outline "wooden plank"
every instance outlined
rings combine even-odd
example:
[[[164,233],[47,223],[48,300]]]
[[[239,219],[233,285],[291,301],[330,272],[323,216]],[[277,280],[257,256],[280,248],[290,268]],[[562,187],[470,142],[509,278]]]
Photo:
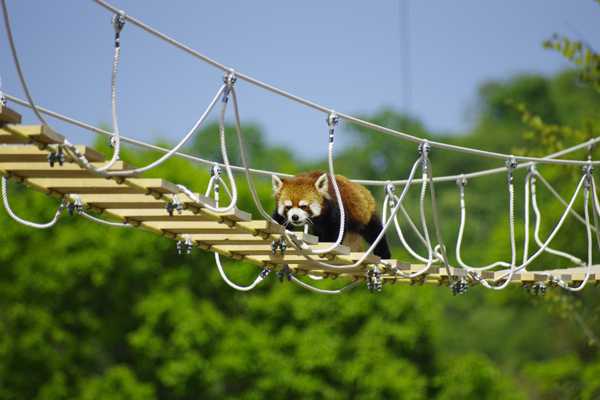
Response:
[[[22,119],[21,115],[16,112],[13,110],[1,104],[0,105],[0,123],[20,124]]]
[[[47,144],[63,144],[65,139],[63,135],[51,131],[40,125],[27,126],[25,125],[20,125],[16,126],[12,126],[8,127],[32,138]],[[4,129],[0,129],[0,143],[11,144],[21,144],[25,142]]]
[[[297,274],[303,276],[310,275],[319,276],[323,277],[327,279],[334,279],[338,275],[351,276],[353,277],[366,278],[366,270],[362,269],[347,269],[341,270],[334,267],[326,267],[318,265],[310,264],[288,264],[290,268],[297,271]],[[308,284],[308,281],[304,282]]]
[[[272,254],[271,242],[263,240],[264,241],[247,244],[225,244],[218,247],[220,247],[235,253],[247,255],[265,255]],[[339,247],[329,254],[344,255],[350,255],[350,248],[345,246],[337,246]],[[320,243],[312,248],[316,250],[326,249],[332,245],[332,243]],[[284,255],[298,255],[300,253],[292,247],[288,247],[285,251]],[[280,253],[279,249],[276,253]]]
[[[278,252],[277,254],[259,255],[253,257],[262,261],[277,264],[313,264],[313,262],[300,255],[288,255],[287,253],[283,256]],[[334,265],[343,265],[346,264],[337,257],[331,260],[314,255],[312,258],[319,261]],[[362,257],[364,253],[350,253],[350,255],[342,256],[343,258],[351,260],[352,262],[356,262]],[[363,264],[376,264],[381,260],[378,256],[370,255],[364,260]]]
[[[80,197],[82,201],[95,205],[101,208],[110,209],[141,208],[166,208],[166,202],[162,200],[158,200],[151,196],[143,194],[81,194]],[[179,194],[178,197],[183,204],[196,204],[184,194]]]
[[[102,178],[74,179],[62,178],[32,178],[30,181],[58,191],[62,193],[87,194],[134,194],[140,192],[124,184],[119,184],[115,181]],[[132,182],[148,188],[160,193],[179,194],[179,188],[173,183],[160,179],[156,178],[154,179],[130,179]]]
[[[131,218],[140,221],[171,221],[175,220],[180,221],[213,221],[213,219],[192,212],[184,209],[181,214],[174,210],[172,218],[165,210],[157,209],[111,209],[110,211],[128,218]],[[218,214],[221,216],[232,221],[251,221],[251,214],[235,208],[227,213]]]
[[[167,221],[160,221],[152,222],[152,226],[156,227],[163,230],[167,230],[176,233],[185,233],[189,234],[196,233],[204,233],[209,232],[217,234],[223,233],[227,233],[233,229],[224,224],[212,221],[184,221],[171,220]],[[268,221],[257,220],[239,223],[247,227],[268,233],[277,234],[283,233],[283,230],[281,226],[277,224],[273,224]]]
[[[225,234],[214,234],[208,233],[194,234],[190,234],[190,239],[198,241],[208,244],[215,245],[220,247],[224,245],[250,245],[260,243],[262,242],[270,244],[271,242],[263,239],[259,236],[254,236],[238,231],[232,231]]]
[[[0,162],[47,162],[48,152],[40,150],[35,146],[29,145],[10,145],[6,146],[0,146]],[[74,146],[91,162],[105,162],[105,155],[86,146]]]
[[[52,167],[46,162],[35,163],[10,162],[6,163],[0,163],[0,168],[23,177],[34,178],[44,178],[48,177],[55,178],[94,178],[99,176],[80,168],[76,163],[66,163],[61,166],[57,163]],[[110,171],[121,171],[134,169],[134,167],[122,161],[117,161]],[[97,168],[104,166],[104,163],[91,163],[91,165]],[[131,177],[140,177],[141,173],[136,173]]]

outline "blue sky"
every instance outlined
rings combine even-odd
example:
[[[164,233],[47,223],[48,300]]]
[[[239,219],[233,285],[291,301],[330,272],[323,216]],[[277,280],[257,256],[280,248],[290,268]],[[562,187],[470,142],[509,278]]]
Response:
[[[488,1],[479,0],[429,1],[288,1],[141,1],[109,0],[109,4],[229,68],[320,105],[350,115],[373,113],[387,106],[400,110],[411,110],[433,134],[465,133],[469,128],[469,110],[475,106],[478,86],[487,80],[505,80],[521,72],[551,75],[571,65],[557,53],[543,49],[540,43],[556,32],[576,39],[579,33],[598,50],[600,46],[600,5],[594,0],[518,0]],[[92,125],[111,125],[110,80],[113,58],[114,31],[110,23],[111,13],[90,0],[66,0],[44,1],[6,0],[11,26],[23,70],[35,104]],[[121,135],[148,142],[164,137],[175,144],[188,132],[220,88],[223,72],[175,48],[131,24],[126,24],[121,35],[122,50],[117,79],[117,109]],[[327,155],[327,127],[324,114],[241,81],[235,84],[242,121],[260,124],[271,142],[289,145],[302,159]],[[25,100],[11,57],[4,26],[0,32],[0,91]],[[89,144],[94,134],[49,118],[49,122],[74,144]],[[32,113],[15,104],[8,105],[23,114],[25,124],[39,124]],[[410,87],[407,83],[405,65],[410,65]],[[211,116],[218,118],[217,109]],[[408,38],[410,50],[404,44]]]

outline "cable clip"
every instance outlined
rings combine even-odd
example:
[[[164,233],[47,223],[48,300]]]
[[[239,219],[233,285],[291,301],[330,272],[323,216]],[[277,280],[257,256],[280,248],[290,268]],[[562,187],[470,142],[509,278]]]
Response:
[[[229,93],[237,79],[235,71],[236,70],[230,69],[228,74],[223,77],[223,82],[224,82],[226,86],[223,92],[223,95],[222,102],[227,104]]]
[[[332,110],[326,119],[326,121],[330,127],[329,134],[329,139],[330,143],[333,143],[334,139],[334,129],[335,125],[337,125],[339,121],[339,118],[334,110]]]
[[[80,198],[77,194],[70,194],[70,196],[74,198],[76,202],[72,203],[68,202],[67,209],[68,211],[70,216],[72,217],[74,211],[81,215],[83,211],[84,207],[83,203]]]
[[[286,277],[288,282],[291,281],[292,272],[288,264],[283,264],[283,268],[285,268],[281,271],[282,270],[277,271],[277,276],[279,280],[280,283],[283,283],[283,278]]]
[[[120,33],[124,26],[125,22],[125,12],[121,10],[119,10],[116,15],[112,16],[111,23],[113,26],[117,35]]]
[[[272,270],[266,267],[265,267],[261,273],[260,272],[259,276],[261,279],[265,279],[269,274],[271,271]]]
[[[178,253],[181,255],[183,253],[183,249],[185,248],[188,255],[192,253],[191,252],[194,246],[190,236],[186,234],[181,235],[186,238],[185,242],[178,241],[177,244]]]
[[[367,287],[372,294],[375,288],[379,292],[381,292],[383,284],[381,280],[381,271],[378,265],[376,263],[373,270],[370,270],[366,272],[367,278]]]
[[[62,146],[58,146],[57,148],[57,152],[55,153],[49,153],[47,157],[47,159],[50,165],[50,167],[54,167],[55,162],[58,162],[60,166],[63,166],[63,164],[66,160],[66,157],[62,150]]]
[[[517,168],[518,165],[515,157],[511,156],[505,163],[505,166],[508,170],[508,181],[509,185],[513,185],[513,170]]]
[[[583,165],[582,170],[586,176],[585,178],[584,187],[585,189],[589,189],[591,187],[592,179],[592,174],[594,170],[593,166],[594,165],[591,164],[587,165]]]
[[[429,153],[431,149],[431,147],[428,140],[426,140],[419,144],[418,148],[419,154],[423,155],[425,159],[426,158],[427,158]]]
[[[277,249],[279,248],[282,256],[286,255],[285,254],[285,251],[288,247],[286,242],[284,236],[281,236],[279,240],[280,241],[272,241],[271,244],[272,254],[276,254],[277,253]]]
[[[395,187],[392,183],[388,183],[383,187],[384,193],[389,196],[389,205],[392,209],[395,205],[394,192],[395,194]]]
[[[429,141],[425,140],[425,141],[419,144],[418,149],[420,155],[421,153],[422,159],[422,170],[424,175],[428,174],[427,160],[431,147],[429,143]]]
[[[2,91],[0,91],[0,103],[2,106],[6,106],[7,102],[7,98],[6,97]]]
[[[181,201],[179,199],[177,195],[173,195],[173,203],[166,203],[166,207],[165,207],[171,218],[172,216],[173,218],[173,211],[177,210],[178,214],[181,214],[183,209],[183,205]]]
[[[463,174],[459,179],[456,180],[456,183],[457,185],[461,190],[465,188],[463,187],[466,187],[468,183],[467,179],[466,179]]]

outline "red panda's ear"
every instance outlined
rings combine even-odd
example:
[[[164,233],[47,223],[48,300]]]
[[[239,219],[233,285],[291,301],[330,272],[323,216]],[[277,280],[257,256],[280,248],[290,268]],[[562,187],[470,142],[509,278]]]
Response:
[[[272,175],[272,180],[273,190],[276,195],[280,190],[282,186],[283,182],[282,181],[278,176],[274,175]]]
[[[328,190],[329,185],[328,182],[327,174],[324,173],[324,174],[319,177],[315,183],[316,188],[320,195],[325,198],[330,199],[330,196]]]

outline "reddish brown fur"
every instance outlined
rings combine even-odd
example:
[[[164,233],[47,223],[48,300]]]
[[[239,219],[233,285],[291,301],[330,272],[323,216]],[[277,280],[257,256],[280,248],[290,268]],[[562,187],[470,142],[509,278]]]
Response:
[[[298,214],[306,213],[312,221],[313,231],[322,241],[335,241],[339,234],[340,212],[331,176],[327,173],[327,180],[318,181],[325,173],[321,171],[314,171],[307,173],[301,173],[282,182],[274,176],[274,186],[277,208],[273,216],[279,223],[289,224],[288,211],[293,212],[294,222],[303,223],[302,217],[298,218]],[[346,217],[346,228],[344,234],[344,243],[351,247],[353,251],[361,251],[360,236],[364,237],[371,244],[382,229],[381,221],[377,211],[377,205],[370,192],[362,186],[351,181],[340,175],[335,175],[336,182],[339,189]],[[386,258],[391,257],[385,235],[375,250],[376,254]],[[303,200],[312,204],[320,205],[320,212],[314,212],[308,207],[304,207],[299,203]],[[283,205],[287,200],[291,203],[284,210]],[[325,192],[325,184],[328,184]]]

